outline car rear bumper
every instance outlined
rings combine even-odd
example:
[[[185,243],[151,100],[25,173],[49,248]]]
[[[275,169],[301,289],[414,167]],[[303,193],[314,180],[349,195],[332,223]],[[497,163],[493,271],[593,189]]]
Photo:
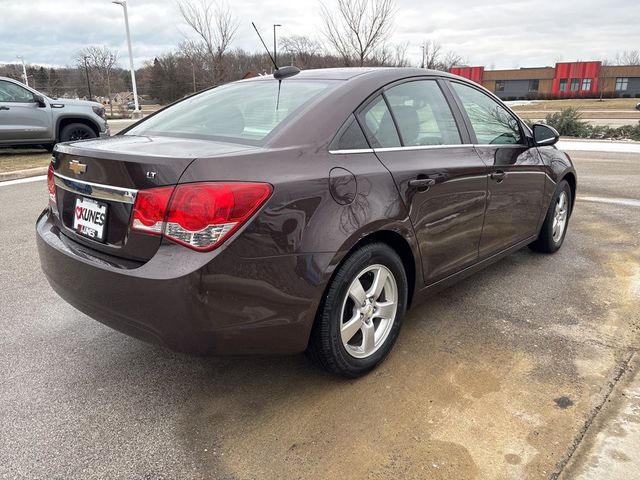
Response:
[[[48,209],[40,215],[36,225],[38,250],[42,268],[51,286],[62,298],[82,312],[106,325],[129,335],[152,343],[161,344],[177,351],[200,354],[285,354],[301,352],[306,348],[316,309],[324,288],[325,277],[319,274],[319,264],[326,265],[330,258],[327,254],[293,255],[248,259],[235,256],[230,247],[214,253],[202,264],[202,255],[175,244],[162,245],[156,255],[146,264],[135,264],[101,254],[86,248],[63,235],[53,222]],[[187,254],[196,261],[185,260]]]

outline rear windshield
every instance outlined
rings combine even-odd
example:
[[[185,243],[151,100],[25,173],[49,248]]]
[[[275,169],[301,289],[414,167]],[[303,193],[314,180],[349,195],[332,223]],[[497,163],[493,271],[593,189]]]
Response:
[[[278,81],[253,81],[228,84],[199,94],[178,103],[162,111],[128,131],[126,135],[153,135],[229,141],[233,142],[260,145],[265,137],[280,125],[298,109],[335,83],[330,81],[306,80],[292,80],[282,80],[280,87]]]

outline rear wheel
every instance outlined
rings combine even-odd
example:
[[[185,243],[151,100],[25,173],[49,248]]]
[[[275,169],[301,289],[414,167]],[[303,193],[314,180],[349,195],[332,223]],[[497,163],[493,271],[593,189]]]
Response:
[[[561,247],[566,235],[571,208],[571,188],[567,182],[563,180],[558,185],[548,210],[538,238],[529,245],[532,250],[544,253],[554,253]]]
[[[307,354],[312,361],[330,372],[353,378],[364,374],[384,360],[395,342],[406,310],[407,294],[407,278],[402,261],[394,250],[382,243],[371,243],[353,252],[338,270],[328,288],[325,298],[320,307],[312,333]]]
[[[81,123],[74,123],[67,125],[61,130],[60,135],[60,142],[74,141],[88,139],[97,137],[97,135],[93,129],[86,125]]]

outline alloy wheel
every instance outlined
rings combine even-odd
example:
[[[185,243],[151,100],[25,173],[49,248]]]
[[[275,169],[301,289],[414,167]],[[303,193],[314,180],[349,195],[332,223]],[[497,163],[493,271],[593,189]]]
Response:
[[[566,227],[568,215],[568,198],[566,192],[562,190],[557,200],[555,207],[552,228],[552,238],[555,243],[559,242],[562,237]]]
[[[388,337],[394,322],[398,305],[398,289],[396,279],[390,270],[383,265],[378,264],[367,267],[358,274],[350,285],[342,305],[340,331],[343,346],[350,355],[356,358],[365,358],[370,356],[382,346]]]

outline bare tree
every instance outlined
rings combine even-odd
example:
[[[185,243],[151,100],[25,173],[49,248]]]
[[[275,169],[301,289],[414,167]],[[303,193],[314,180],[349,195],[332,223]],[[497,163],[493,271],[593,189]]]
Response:
[[[363,66],[365,62],[375,51],[381,45],[390,38],[392,32],[395,13],[395,5],[393,0],[338,0],[338,7],[336,12],[329,9],[326,5],[321,3],[321,16],[323,23],[323,34],[329,43],[340,55],[347,66],[351,65],[355,62],[358,66]]]
[[[214,84],[220,84],[224,76],[224,67],[223,58],[234,39],[239,25],[228,6],[222,2],[218,3],[211,0],[178,0],[177,4],[181,15],[184,21],[196,34],[200,38],[212,64],[214,75]]]
[[[279,42],[281,47],[281,50],[285,56],[290,56],[292,60],[291,64],[295,61],[300,67],[309,67],[312,59],[322,54],[323,50],[321,43],[307,36],[293,35],[291,36],[281,38]]]
[[[392,43],[387,43],[381,46],[375,53],[372,60],[376,65],[400,67],[405,67],[409,66],[409,61],[407,58],[406,54],[408,47],[408,42],[398,44]]]
[[[451,67],[462,64],[464,62],[461,56],[452,51],[443,51],[441,44],[432,40],[426,40],[421,47],[423,50],[423,57],[422,68],[434,70],[449,71]]]
[[[616,55],[615,60],[615,64],[619,65],[632,66],[636,66],[640,65],[640,50],[631,50],[627,51],[620,52]]]
[[[118,65],[118,51],[109,49],[107,46],[89,46],[75,52],[73,58],[79,71],[84,69],[86,65],[90,70],[92,78],[97,79],[102,88],[102,93],[106,93],[111,109],[111,114],[113,114],[111,98],[111,76],[113,69]]]

